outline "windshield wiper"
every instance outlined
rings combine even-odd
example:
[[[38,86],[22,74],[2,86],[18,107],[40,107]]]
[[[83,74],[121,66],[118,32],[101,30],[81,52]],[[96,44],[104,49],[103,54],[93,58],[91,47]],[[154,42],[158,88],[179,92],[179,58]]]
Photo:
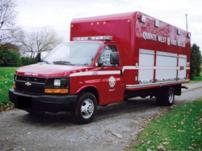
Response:
[[[72,63],[68,61],[55,61],[52,63],[57,64],[68,65],[72,65],[74,64],[70,64]]]

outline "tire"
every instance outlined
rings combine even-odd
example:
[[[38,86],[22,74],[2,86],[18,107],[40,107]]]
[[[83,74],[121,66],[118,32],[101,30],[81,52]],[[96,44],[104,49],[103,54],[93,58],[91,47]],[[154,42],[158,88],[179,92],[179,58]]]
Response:
[[[79,124],[83,124],[90,123],[94,118],[97,108],[97,100],[95,96],[91,93],[85,92],[87,93],[83,93],[79,96],[78,101],[75,107],[74,116],[75,118],[75,122]]]
[[[172,87],[167,87],[169,88],[164,88],[161,90],[160,90],[158,95],[157,96],[156,100],[158,105],[165,106],[169,106],[173,105],[175,99],[175,95],[174,88]]]

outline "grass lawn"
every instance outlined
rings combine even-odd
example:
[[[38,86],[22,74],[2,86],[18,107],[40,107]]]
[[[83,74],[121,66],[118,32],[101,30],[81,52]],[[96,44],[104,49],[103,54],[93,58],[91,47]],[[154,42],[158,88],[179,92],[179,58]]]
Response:
[[[150,121],[144,130],[139,134],[137,139],[131,149],[131,150],[138,151],[146,151],[159,150],[163,151],[166,150],[180,151],[191,150],[195,150],[202,151],[202,99],[189,103],[174,107],[171,111],[161,116],[160,118]]]
[[[8,101],[8,90],[12,87],[13,83],[13,78],[16,68],[17,67],[0,67],[0,106],[5,105],[11,102]]]

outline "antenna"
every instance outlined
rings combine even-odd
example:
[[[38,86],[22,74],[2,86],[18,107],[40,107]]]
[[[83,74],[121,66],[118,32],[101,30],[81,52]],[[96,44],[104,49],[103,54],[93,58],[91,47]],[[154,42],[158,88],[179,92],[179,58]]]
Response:
[[[186,30],[188,33],[188,14],[186,12],[185,16],[186,26]]]

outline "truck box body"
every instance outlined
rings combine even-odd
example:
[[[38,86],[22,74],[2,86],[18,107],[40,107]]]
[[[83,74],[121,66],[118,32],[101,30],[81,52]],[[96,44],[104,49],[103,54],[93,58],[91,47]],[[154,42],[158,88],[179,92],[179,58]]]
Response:
[[[128,13],[115,15],[96,17],[80,19],[73,19],[71,26],[71,41],[76,37],[101,36],[105,35],[108,36],[112,36],[112,40],[116,42],[119,48],[120,58],[120,63],[124,77],[124,81],[126,85],[126,89],[130,89],[143,88],[154,86],[158,86],[162,83],[167,84],[179,82],[184,82],[189,79],[190,53],[190,37],[189,33],[183,30],[159,20],[139,12]]]
[[[157,104],[164,105],[173,105],[175,95],[181,95],[182,83],[189,81],[190,63],[190,33],[140,12],[133,12],[114,15],[76,19],[72,20],[71,25],[70,42],[55,48],[50,53],[44,60],[44,62],[20,68],[16,71],[14,88],[9,91],[9,95],[11,100],[15,105],[18,108],[31,112],[36,110],[53,112],[67,111],[67,109],[74,112],[75,118],[79,123],[86,123],[91,122],[95,114],[97,105],[105,105],[125,101],[130,97],[147,97],[145,96],[156,97]]]

